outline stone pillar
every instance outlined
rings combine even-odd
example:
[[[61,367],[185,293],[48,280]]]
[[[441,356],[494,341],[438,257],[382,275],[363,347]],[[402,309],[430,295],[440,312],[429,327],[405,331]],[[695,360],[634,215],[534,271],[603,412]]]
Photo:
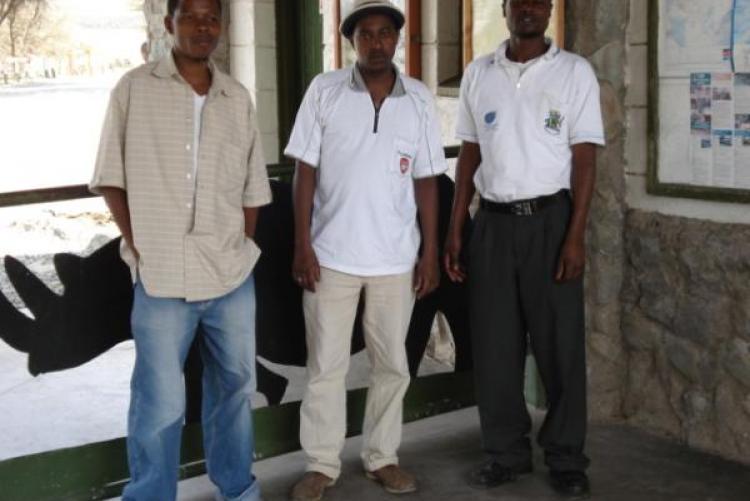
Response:
[[[627,56],[625,42],[629,11],[629,3],[618,0],[567,0],[566,5],[566,44],[569,49],[587,58],[593,66],[599,79],[607,145],[597,152],[597,179],[587,235],[588,248],[586,290],[589,381],[589,406],[591,419],[621,418],[627,365],[620,328],[621,318],[620,296],[625,256],[624,251],[625,190],[624,183],[625,153],[625,124],[624,105],[626,93],[626,70]]]
[[[144,14],[146,19],[148,48],[148,61],[154,61],[159,59],[167,54],[172,45],[171,38],[167,32],[164,25],[164,18],[167,12],[167,4],[166,0],[144,0]]]

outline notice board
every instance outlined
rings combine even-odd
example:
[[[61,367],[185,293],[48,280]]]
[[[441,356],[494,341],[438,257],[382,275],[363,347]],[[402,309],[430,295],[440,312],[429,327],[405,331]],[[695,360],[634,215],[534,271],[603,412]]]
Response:
[[[750,203],[750,0],[657,0],[649,3],[650,131],[648,192],[661,195]]]

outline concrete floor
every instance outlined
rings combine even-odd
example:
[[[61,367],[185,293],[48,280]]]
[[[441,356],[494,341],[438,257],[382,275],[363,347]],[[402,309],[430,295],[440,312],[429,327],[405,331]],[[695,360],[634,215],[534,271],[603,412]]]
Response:
[[[612,501],[730,501],[750,501],[750,467],[727,461],[714,456],[693,451],[667,440],[620,425],[597,425],[591,427],[587,450],[593,462],[589,471],[592,485],[592,499]],[[482,462],[476,408],[471,408],[405,425],[400,457],[402,465],[416,474],[420,482],[420,492],[400,497],[389,495],[363,476],[358,456],[361,441],[359,437],[348,439],[343,453],[344,470],[338,484],[328,491],[324,499],[328,501],[421,500],[481,501],[486,500],[559,500],[548,486],[541,454],[536,450],[535,463],[536,471],[512,484],[485,491],[474,490],[465,483],[466,472]],[[265,501],[285,500],[292,485],[304,468],[304,456],[299,452],[260,461],[254,469],[260,481]],[[180,483],[179,501],[208,501],[213,499],[213,487],[206,477],[198,477]],[[537,426],[541,419],[539,414],[534,416]]]

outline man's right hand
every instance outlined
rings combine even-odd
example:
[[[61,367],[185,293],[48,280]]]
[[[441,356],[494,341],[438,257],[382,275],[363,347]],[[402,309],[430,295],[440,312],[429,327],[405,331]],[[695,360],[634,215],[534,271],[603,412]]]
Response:
[[[467,275],[464,267],[460,260],[460,256],[462,248],[462,242],[460,232],[455,231],[451,226],[448,232],[444,252],[444,267],[447,274],[451,281],[461,283],[465,280]]]
[[[133,255],[135,259],[136,263],[140,263],[140,255],[133,242],[131,241],[126,240],[126,245],[133,254]]]
[[[315,283],[320,280],[320,267],[314,251],[311,245],[300,246],[302,247],[295,246],[292,270],[292,278],[299,286],[311,292],[315,292]]]

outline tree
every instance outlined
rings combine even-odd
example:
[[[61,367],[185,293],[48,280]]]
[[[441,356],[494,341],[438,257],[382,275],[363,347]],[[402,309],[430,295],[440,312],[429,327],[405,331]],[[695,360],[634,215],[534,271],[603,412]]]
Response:
[[[0,0],[0,26],[2,26],[5,20],[23,4],[25,4],[28,0]]]
[[[24,5],[20,3],[18,8],[11,10],[8,14],[6,19],[8,32],[8,39],[10,50],[10,56],[15,57],[19,55],[19,50],[22,51],[27,47],[34,37],[40,30],[46,5],[44,1],[40,1],[28,2]]]
[[[0,0],[0,34],[3,51],[12,57],[28,54],[43,47],[53,36],[55,25],[49,18],[49,0]]]

